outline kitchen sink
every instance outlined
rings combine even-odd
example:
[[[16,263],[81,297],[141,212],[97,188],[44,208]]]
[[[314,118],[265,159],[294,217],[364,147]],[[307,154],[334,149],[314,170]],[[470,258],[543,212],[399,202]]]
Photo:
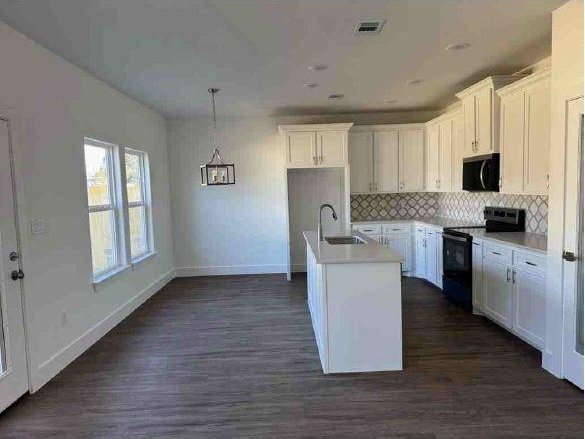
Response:
[[[360,238],[356,236],[335,236],[331,237],[326,237],[324,238],[327,243],[333,245],[357,245],[366,244],[366,242]]]

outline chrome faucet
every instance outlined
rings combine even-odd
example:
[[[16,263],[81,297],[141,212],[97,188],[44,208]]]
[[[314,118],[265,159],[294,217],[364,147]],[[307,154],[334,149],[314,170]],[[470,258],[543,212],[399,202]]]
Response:
[[[323,234],[322,221],[322,210],[327,207],[327,208],[331,209],[332,213],[332,216],[335,221],[337,220],[337,215],[335,210],[331,204],[321,204],[319,211],[318,230],[318,234],[317,238],[319,242],[324,240]]]

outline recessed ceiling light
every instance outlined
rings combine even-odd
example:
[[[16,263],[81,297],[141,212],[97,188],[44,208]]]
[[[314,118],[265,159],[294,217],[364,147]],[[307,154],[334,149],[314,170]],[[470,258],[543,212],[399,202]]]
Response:
[[[463,50],[468,48],[472,44],[465,42],[461,42],[463,43],[459,43],[449,44],[450,45],[446,46],[446,50],[452,51]]]
[[[344,98],[344,94],[334,93],[336,94],[330,94],[328,97],[329,100],[340,100]]]
[[[322,64],[316,64],[314,65],[310,65],[306,68],[309,70],[314,71],[321,71],[327,69],[327,66]]]
[[[409,85],[416,85],[424,82],[424,80],[422,79],[415,79],[411,80],[408,80],[407,83]]]
[[[318,85],[317,83],[311,82],[305,82],[303,85],[308,88],[311,89],[313,89],[317,87]]]

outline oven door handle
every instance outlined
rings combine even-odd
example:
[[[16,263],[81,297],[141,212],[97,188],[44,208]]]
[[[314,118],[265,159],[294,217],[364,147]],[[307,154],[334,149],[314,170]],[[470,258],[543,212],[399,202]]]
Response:
[[[483,189],[485,190],[486,188],[484,180],[484,170],[487,163],[487,160],[484,160],[482,163],[480,170],[480,182]]]
[[[443,234],[443,237],[446,239],[454,240],[456,241],[463,242],[467,242],[467,238],[454,236],[453,235]]]

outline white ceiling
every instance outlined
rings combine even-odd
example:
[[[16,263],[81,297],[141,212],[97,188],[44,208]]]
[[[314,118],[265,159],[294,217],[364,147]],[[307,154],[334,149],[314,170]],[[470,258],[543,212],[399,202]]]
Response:
[[[549,0],[468,1],[291,0],[0,0],[0,19],[82,68],[168,117],[182,117],[209,114],[208,88],[214,86],[222,89],[218,99],[218,113],[231,115],[294,114],[369,111],[391,111],[440,108],[454,102],[454,92],[490,74],[510,73],[550,55],[551,12],[565,1]],[[354,37],[353,31],[358,19],[387,19],[382,32],[377,37]],[[468,41],[472,47],[463,51],[445,51],[447,44]],[[314,73],[306,68],[312,64],[326,64],[328,69]],[[327,101],[330,93],[345,93],[342,101]],[[405,83],[411,79],[425,79],[424,83],[412,87]],[[302,86],[306,82],[315,82],[320,85],[313,89]],[[398,100],[396,104],[384,104],[389,99]]]

